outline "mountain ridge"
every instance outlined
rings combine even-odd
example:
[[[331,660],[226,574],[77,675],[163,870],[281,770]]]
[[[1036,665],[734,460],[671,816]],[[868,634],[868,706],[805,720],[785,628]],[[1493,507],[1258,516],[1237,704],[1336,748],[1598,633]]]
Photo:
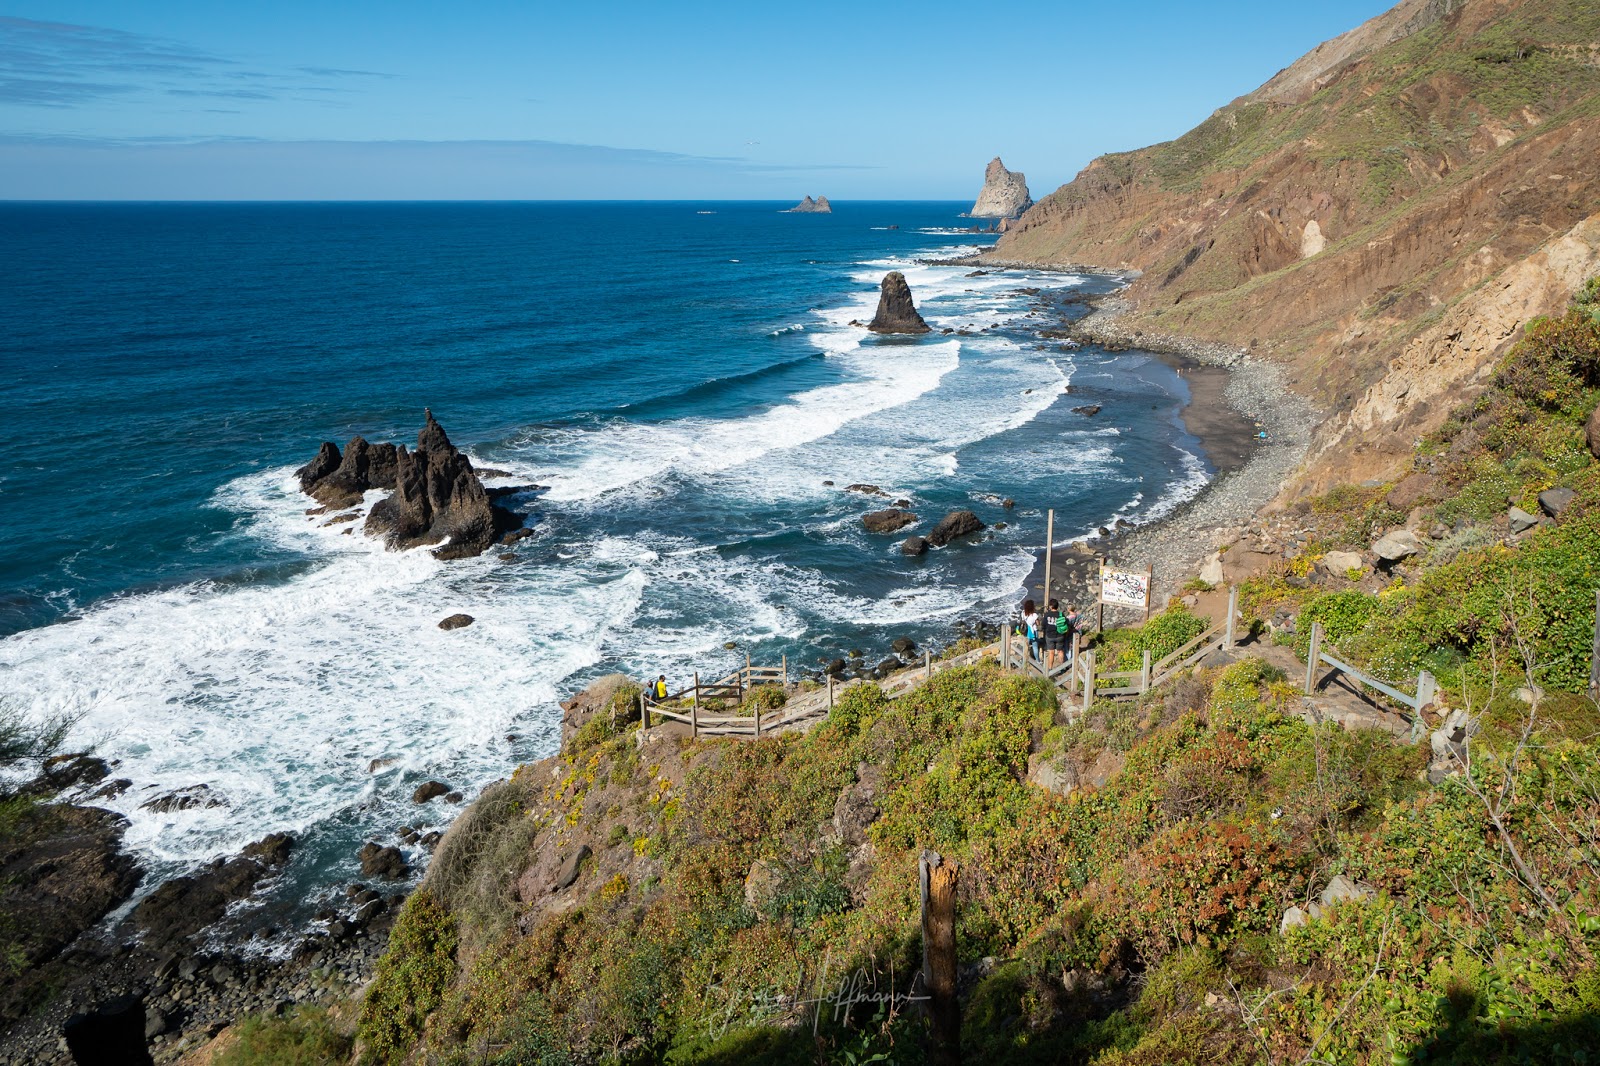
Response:
[[[1510,339],[1461,359],[1448,332],[1398,369],[1400,356],[1452,311],[1471,321],[1477,303],[1496,304],[1497,280],[1554,242],[1569,239],[1587,249],[1574,260],[1568,247],[1566,277],[1595,272],[1600,256],[1585,222],[1600,213],[1600,173],[1584,161],[1600,157],[1600,11],[1577,0],[1405,0],[1395,8],[1318,47],[1172,142],[1100,157],[1028,211],[991,251],[992,258],[1046,265],[1088,263],[1143,273],[1128,287],[1124,328],[1225,344],[1287,365],[1293,385],[1329,412],[1307,464],[1286,495],[1315,491],[1337,481],[1386,475],[1406,460],[1412,440],[1440,425],[1450,404],[1406,399],[1391,375],[1423,373],[1429,397],[1471,387]],[[1511,276],[1524,317],[1557,311],[1565,298],[1526,269]],[[1345,418],[1373,390],[1401,398],[1374,418]]]

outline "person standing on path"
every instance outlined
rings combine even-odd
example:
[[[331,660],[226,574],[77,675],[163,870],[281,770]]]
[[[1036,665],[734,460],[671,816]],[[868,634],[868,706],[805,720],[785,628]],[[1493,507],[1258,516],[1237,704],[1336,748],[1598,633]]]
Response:
[[[1066,617],[1061,611],[1058,599],[1052,598],[1048,600],[1046,612],[1043,617],[1043,631],[1045,651],[1045,664],[1048,672],[1064,661],[1064,639],[1070,628],[1065,622]]]
[[[1022,603],[1023,636],[1026,641],[1030,658],[1039,659],[1042,648],[1042,641],[1040,629],[1040,621],[1035,601],[1029,598]]]
[[[1075,605],[1069,605],[1063,617],[1067,627],[1063,636],[1064,656],[1064,662],[1071,663],[1073,654],[1075,634],[1083,627]]]

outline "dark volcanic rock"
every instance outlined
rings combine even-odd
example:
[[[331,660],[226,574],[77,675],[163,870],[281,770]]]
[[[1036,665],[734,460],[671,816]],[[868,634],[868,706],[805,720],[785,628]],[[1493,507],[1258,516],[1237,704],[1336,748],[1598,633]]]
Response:
[[[405,549],[449,539],[450,543],[434,553],[442,560],[480,555],[505,528],[515,528],[514,517],[493,508],[468,459],[451,444],[429,409],[414,452],[397,446],[394,493],[374,506],[364,526],[368,535],[383,535],[392,549]]]
[[[425,803],[436,797],[445,795],[450,791],[448,785],[438,781],[429,781],[417,787],[413,795],[413,802],[419,804]]]
[[[902,543],[900,549],[903,554],[909,556],[921,556],[927,552],[929,546],[926,538],[919,536],[910,536]]]
[[[1097,404],[1090,404],[1071,408],[1072,412],[1082,414],[1086,416],[1093,416],[1098,414],[1102,409],[1101,405]]]
[[[301,472],[302,488],[311,496],[330,508],[348,507],[360,503],[365,492],[371,489],[394,488],[396,472],[396,447],[392,444],[371,445],[359,435],[350,440],[336,469],[307,485],[306,472],[320,466],[332,445],[325,443],[317,459]]]
[[[462,613],[457,613],[442,619],[438,624],[438,628],[448,631],[462,628],[472,625],[475,620],[473,616]]]
[[[54,756],[42,762],[40,779],[35,783],[37,791],[57,792],[70,788],[95,784],[105,779],[110,771],[105,761],[86,752],[79,752]]]
[[[141,809],[150,810],[157,813],[166,813],[197,808],[212,808],[226,805],[226,800],[211,790],[209,786],[204,784],[198,784],[177,789],[159,796],[140,805]]]
[[[162,885],[135,908],[131,919],[144,933],[147,942],[153,946],[174,947],[180,941],[202,931],[222,917],[230,905],[247,897],[259,881],[288,861],[293,842],[292,837],[280,833],[271,835],[246,847],[237,857],[216,860],[193,874],[176,878]]]
[[[0,838],[0,923],[23,968],[32,968],[53,957],[132,893],[141,876],[133,859],[119,849],[128,822],[119,815],[97,808],[38,803],[21,809]],[[10,974],[5,982],[0,982],[0,1004],[8,1009]]]
[[[892,270],[883,278],[880,289],[880,299],[876,315],[868,327],[870,331],[878,333],[918,334],[928,333],[930,329],[916,310],[909,287],[902,273]]]
[[[302,489],[327,508],[336,509],[358,505],[369,489],[391,490],[393,494],[376,504],[366,518],[365,532],[385,537],[391,548],[403,549],[450,540],[434,553],[441,558],[460,558],[481,554],[497,537],[522,525],[519,517],[493,504],[468,459],[453,446],[429,410],[414,452],[390,443],[371,444],[358,436],[351,439],[342,455],[333,443],[324,443],[316,458],[297,472]],[[517,490],[502,489],[500,495]]]
[[[295,472],[303,492],[310,494],[315,485],[335,472],[341,465],[340,451],[333,442],[324,442],[315,458]]]
[[[894,532],[917,521],[917,515],[897,507],[868,513],[862,517],[863,524],[868,532],[881,534]]]
[[[360,849],[359,856],[363,877],[396,880],[404,878],[409,872],[409,867],[399,849],[392,846],[382,846],[374,842],[368,842]]]
[[[972,511],[963,510],[949,513],[934,528],[928,538],[929,543],[936,547],[942,547],[958,537],[980,531],[986,527]]]

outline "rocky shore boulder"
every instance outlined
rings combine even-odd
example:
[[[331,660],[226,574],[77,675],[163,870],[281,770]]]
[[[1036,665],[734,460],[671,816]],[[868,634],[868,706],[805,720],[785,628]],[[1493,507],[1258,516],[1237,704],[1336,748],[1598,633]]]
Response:
[[[891,533],[917,521],[917,517],[914,513],[898,508],[891,508],[865,514],[861,519],[867,532],[881,534]]]
[[[1008,171],[998,155],[986,167],[984,185],[969,215],[975,218],[1016,218],[1034,205],[1023,173]]]
[[[900,549],[902,554],[908,556],[920,556],[926,554],[929,546],[926,538],[919,536],[911,536],[901,543]]]
[[[899,334],[926,334],[930,329],[916,310],[909,287],[903,274],[898,271],[891,271],[883,278],[880,288],[880,299],[876,315],[867,328],[874,333]]]
[[[1598,405],[1587,420],[1585,428],[1585,437],[1588,448],[1593,457],[1600,460],[1600,405]]]
[[[980,531],[985,528],[984,523],[972,512],[968,510],[950,512],[937,524],[927,538],[929,544],[936,547],[942,547],[959,537]]]
[[[34,967],[54,956],[128,897],[140,880],[141,873],[133,859],[119,848],[128,823],[120,815],[98,808],[40,803],[20,808],[0,840],[0,926],[21,967]],[[0,994],[0,1007],[9,1007],[10,988]]]
[[[825,196],[814,198],[808,195],[793,208],[785,210],[779,213],[831,213],[831,205]]]
[[[131,918],[150,944],[170,948],[200,932],[220,919],[231,905],[247,897],[259,881],[288,863],[294,839],[287,834],[275,833],[244,848],[240,854],[228,859],[218,859],[192,874],[179,877],[163,884],[136,907]]]

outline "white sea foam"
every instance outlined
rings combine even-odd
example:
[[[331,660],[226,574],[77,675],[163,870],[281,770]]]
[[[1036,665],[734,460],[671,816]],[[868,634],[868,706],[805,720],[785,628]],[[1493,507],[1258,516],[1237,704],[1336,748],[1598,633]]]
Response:
[[[666,474],[707,475],[750,463],[775,450],[790,449],[830,435],[849,423],[900,406],[935,388],[959,363],[959,344],[951,342],[909,349],[888,348],[865,355],[847,356],[845,381],[815,388],[749,417],[727,420],[691,418],[657,424],[618,422],[573,441],[576,459],[556,465],[534,459],[530,475],[550,486],[549,499],[563,501],[592,498]]]
[[[124,796],[102,801],[130,818],[127,845],[158,863],[188,864],[231,852],[271,831],[302,831],[383,792],[391,793],[390,811],[405,813],[406,773],[428,774],[471,787],[503,773],[510,755],[502,736],[521,716],[553,705],[560,681],[612,652],[603,620],[635,610],[646,579],[639,571],[624,570],[608,579],[553,568],[509,597],[485,595],[479,586],[488,564],[441,564],[425,551],[384,552],[362,538],[319,528],[282,496],[282,470],[241,479],[219,494],[229,505],[255,508],[254,528],[265,540],[281,542],[297,525],[308,530],[321,561],[287,581],[226,588],[202,583],[108,602],[73,621],[17,634],[0,644],[0,677],[28,713],[82,715],[73,740],[93,742],[134,785]],[[156,814],[141,805],[170,790],[204,783],[227,800],[227,806]],[[468,629],[444,633],[435,623],[458,610],[477,619]],[[395,758],[393,771],[368,776],[368,762]]]

